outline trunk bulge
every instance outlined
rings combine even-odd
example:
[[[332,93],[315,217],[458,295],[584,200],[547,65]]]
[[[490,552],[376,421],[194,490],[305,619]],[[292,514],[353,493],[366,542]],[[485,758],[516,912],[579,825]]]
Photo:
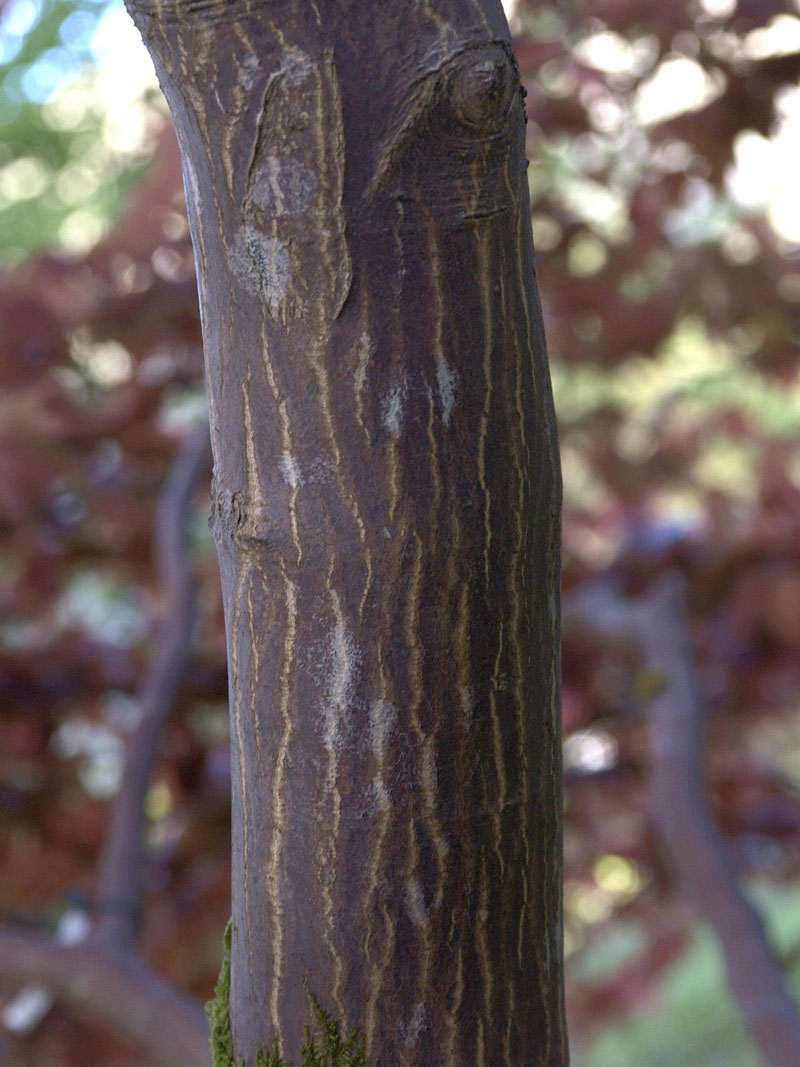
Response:
[[[558,611],[560,488],[552,404],[535,282],[526,179],[523,100],[499,0],[375,3],[164,0],[131,6],[159,71],[179,131],[201,292],[215,466],[213,523],[220,557],[228,633],[232,723],[234,883],[230,1012],[235,1057],[253,1066],[257,1049],[278,1041],[285,1058],[297,1061],[311,991],[346,1031],[364,1031],[368,1056],[388,1067],[561,1065],[567,1061],[562,1007]]]

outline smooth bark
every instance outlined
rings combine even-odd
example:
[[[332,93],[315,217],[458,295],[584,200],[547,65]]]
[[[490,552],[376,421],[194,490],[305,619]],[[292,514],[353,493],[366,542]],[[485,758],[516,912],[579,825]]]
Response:
[[[391,1066],[565,1064],[562,975],[558,609],[560,478],[529,221],[522,93],[499,0],[382,3],[190,0],[132,0],[130,7],[156,63],[178,129],[201,294],[215,468],[213,520],[221,567],[228,633],[234,787],[234,860],[231,1018],[235,1055],[253,1065],[257,1048],[279,1040],[284,1056],[297,1060],[311,990],[346,1030],[364,1030],[369,1056]]]

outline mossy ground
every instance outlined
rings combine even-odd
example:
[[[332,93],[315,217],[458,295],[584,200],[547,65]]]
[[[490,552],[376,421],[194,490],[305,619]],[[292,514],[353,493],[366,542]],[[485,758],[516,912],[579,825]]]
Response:
[[[378,1067],[367,1062],[364,1035],[356,1032],[346,1038],[342,1036],[338,1022],[321,1007],[314,994],[309,996],[312,1021],[306,1029],[306,1039],[301,1052],[302,1059],[299,1067]],[[214,997],[205,1007],[211,1030],[211,1045],[214,1067],[236,1067],[234,1061],[229,1009],[230,987],[231,923],[229,922],[224,935],[223,961]],[[255,1067],[292,1067],[280,1054],[276,1046],[272,1051],[258,1050]]]

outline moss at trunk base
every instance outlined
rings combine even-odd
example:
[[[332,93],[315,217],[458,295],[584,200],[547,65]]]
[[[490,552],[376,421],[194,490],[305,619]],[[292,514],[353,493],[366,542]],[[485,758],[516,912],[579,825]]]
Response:
[[[301,1051],[302,1059],[299,1067],[380,1067],[377,1063],[369,1064],[366,1057],[364,1034],[356,1032],[343,1039],[338,1022],[321,1007],[316,997],[311,993],[312,1025],[306,1028],[306,1040]],[[210,1040],[214,1067],[235,1067],[229,1010],[231,955],[231,922],[229,921],[225,933],[222,965],[214,996],[205,1006],[211,1030]],[[259,1050],[256,1057],[256,1067],[293,1067],[281,1057],[277,1046],[271,1051]]]
[[[354,1031],[347,1039],[342,1037],[338,1022],[323,1009],[314,995],[310,995],[313,1020],[312,1025],[306,1029],[306,1040],[301,1051],[302,1058],[300,1067],[378,1067],[377,1063],[369,1065],[366,1056],[364,1035]],[[291,1067],[276,1050],[271,1053],[260,1051],[257,1056],[256,1067]]]
[[[233,1058],[233,1045],[230,1024],[229,1002],[230,994],[231,952],[232,923],[230,919],[225,929],[222,966],[214,992],[214,998],[206,1003],[205,1010],[211,1028],[210,1041],[214,1067],[234,1067]]]

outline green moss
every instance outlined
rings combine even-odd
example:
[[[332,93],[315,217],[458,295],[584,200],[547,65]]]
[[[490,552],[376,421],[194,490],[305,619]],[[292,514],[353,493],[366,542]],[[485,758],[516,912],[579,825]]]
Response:
[[[309,998],[311,1004],[312,1024],[306,1028],[306,1038],[301,1053],[302,1058],[300,1067],[378,1067],[377,1063],[370,1065],[366,1057],[364,1034],[356,1032],[344,1039],[337,1021],[321,1007],[313,993]],[[232,928],[230,920],[225,930],[223,960],[213,999],[206,1004],[206,1013],[211,1029],[211,1045],[214,1067],[235,1067],[229,1012]],[[257,1052],[255,1067],[293,1067],[282,1058],[276,1044],[271,1052],[263,1049]]]
[[[205,1008],[211,1031],[210,1038],[214,1067],[234,1067],[232,1033],[231,1035],[229,1004],[230,994],[232,923],[230,919],[225,929],[223,957],[221,969],[212,1000],[208,1001]]]
[[[310,994],[313,1021],[312,1026],[306,1028],[306,1039],[301,1052],[301,1067],[370,1067],[366,1057],[364,1034],[355,1032],[345,1039],[342,1035],[338,1022],[321,1007],[316,997]],[[256,1061],[256,1067],[291,1067],[275,1048],[272,1052],[259,1051]]]

